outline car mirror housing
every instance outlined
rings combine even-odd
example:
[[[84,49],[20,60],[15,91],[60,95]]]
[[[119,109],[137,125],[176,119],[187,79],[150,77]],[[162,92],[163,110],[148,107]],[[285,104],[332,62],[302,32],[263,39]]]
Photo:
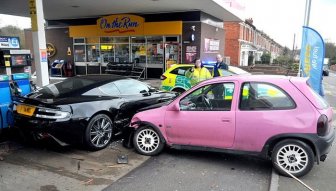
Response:
[[[153,87],[149,87],[149,92],[156,92],[157,90],[157,89]]]
[[[145,90],[142,90],[138,93],[140,93],[144,96],[150,96],[151,94],[151,93]]]
[[[173,104],[171,108],[172,111],[180,111],[180,109],[179,102],[177,102]]]

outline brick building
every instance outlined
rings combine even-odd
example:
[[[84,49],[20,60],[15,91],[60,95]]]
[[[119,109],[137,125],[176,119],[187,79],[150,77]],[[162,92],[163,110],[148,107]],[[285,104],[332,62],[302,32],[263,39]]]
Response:
[[[225,22],[224,27],[226,35],[225,40],[225,56],[230,58],[230,64],[237,66],[246,66],[257,63],[261,61],[261,57],[264,52],[271,54],[271,64],[273,59],[277,58],[280,54],[282,50],[282,46],[277,43],[267,35],[261,31],[256,28],[253,24],[253,19],[249,19],[244,22]]]

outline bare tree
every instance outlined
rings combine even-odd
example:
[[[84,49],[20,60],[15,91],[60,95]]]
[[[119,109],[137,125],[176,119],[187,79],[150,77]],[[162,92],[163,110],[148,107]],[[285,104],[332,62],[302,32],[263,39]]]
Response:
[[[0,28],[0,36],[12,36],[19,37],[20,39],[20,46],[22,47],[26,47],[24,46],[25,44],[25,39],[24,30],[19,28],[19,27],[11,25],[7,25],[7,26]],[[0,22],[1,24],[1,19]]]

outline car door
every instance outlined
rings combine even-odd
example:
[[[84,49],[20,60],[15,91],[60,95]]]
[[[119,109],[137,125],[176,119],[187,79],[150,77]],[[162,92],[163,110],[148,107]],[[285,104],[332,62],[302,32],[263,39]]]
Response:
[[[293,131],[293,127],[301,127],[303,122],[307,124],[311,121],[311,111],[309,105],[303,107],[306,107],[299,112],[298,112],[296,104],[289,94],[283,89],[275,84],[262,82],[244,82],[242,85],[242,90],[240,93],[240,97],[239,106],[236,112],[236,124],[235,147],[243,150],[260,152],[264,145],[267,139],[274,135]]]
[[[234,106],[236,103],[236,96],[232,96],[237,92],[236,82],[222,82],[224,83],[209,84],[194,90],[184,97],[176,101],[179,106],[179,111],[167,111],[165,119],[167,137],[170,143],[181,145],[200,146],[220,148],[228,148],[233,145],[235,130],[235,115]]]

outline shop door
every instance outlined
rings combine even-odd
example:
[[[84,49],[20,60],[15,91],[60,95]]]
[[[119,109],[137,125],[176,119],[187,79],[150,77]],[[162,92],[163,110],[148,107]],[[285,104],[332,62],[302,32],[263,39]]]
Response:
[[[179,63],[181,59],[180,58],[180,44],[178,43],[166,43],[164,47],[165,55],[165,62],[164,71],[165,71],[170,68],[170,66],[174,64]]]

